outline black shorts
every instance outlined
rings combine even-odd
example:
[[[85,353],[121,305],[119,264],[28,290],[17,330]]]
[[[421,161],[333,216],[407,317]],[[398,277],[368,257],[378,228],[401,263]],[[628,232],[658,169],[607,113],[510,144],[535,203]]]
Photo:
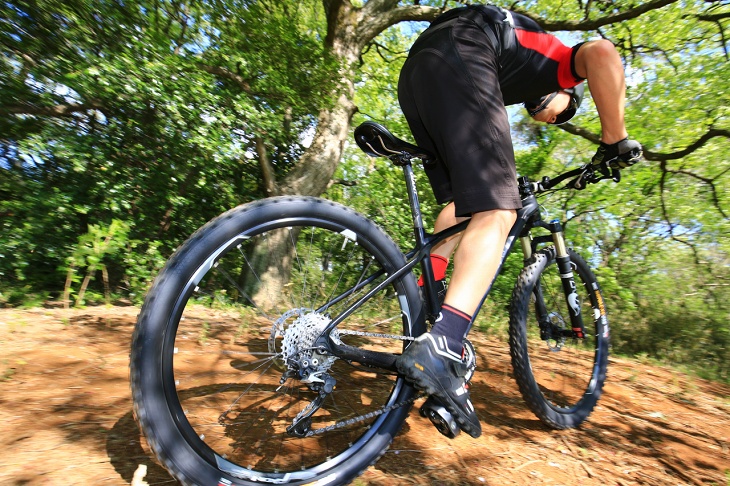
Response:
[[[417,144],[438,154],[438,163],[426,170],[438,203],[454,201],[457,216],[467,216],[475,212],[497,209],[514,209],[522,207],[517,185],[513,149],[508,118],[499,84],[496,54],[486,34],[471,19],[460,17],[428,29],[420,36],[412,48],[400,76],[398,89],[399,101]]]

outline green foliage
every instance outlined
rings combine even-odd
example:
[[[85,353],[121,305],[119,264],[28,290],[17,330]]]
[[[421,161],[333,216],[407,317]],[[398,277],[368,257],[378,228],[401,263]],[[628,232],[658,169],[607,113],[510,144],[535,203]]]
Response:
[[[127,224],[129,246],[141,254],[133,258],[118,251],[109,265],[113,287],[140,295],[162,259],[199,226],[226,209],[264,195],[255,156],[257,140],[266,145],[276,175],[285,175],[300,155],[318,109],[328,102],[337,65],[324,51],[321,8],[317,2],[227,2],[182,4],[171,2],[72,2],[6,3],[0,6],[0,16],[6,19],[0,32],[0,216],[0,285],[4,290],[29,287],[59,294],[64,287],[63,263],[73,254],[77,239],[91,225],[107,225],[115,219]]]
[[[106,303],[110,302],[108,269],[104,262],[108,257],[116,255],[121,250],[125,249],[129,228],[123,221],[113,220],[108,227],[102,227],[98,225],[89,225],[88,233],[81,235],[73,252],[66,260],[66,268],[67,276],[64,291],[64,303],[68,304],[74,285],[80,283],[80,287],[76,293],[75,306],[81,305],[85,303],[84,297],[90,281],[94,279],[97,271],[101,272],[104,285]],[[86,271],[82,281],[80,271]]]

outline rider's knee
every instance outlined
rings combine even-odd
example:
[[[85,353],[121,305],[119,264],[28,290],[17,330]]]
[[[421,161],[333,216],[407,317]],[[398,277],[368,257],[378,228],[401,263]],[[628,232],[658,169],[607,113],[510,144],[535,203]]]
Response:
[[[474,213],[471,220],[480,226],[494,230],[497,230],[505,234],[507,234],[514,224],[517,217],[517,213],[515,209],[497,209]]]

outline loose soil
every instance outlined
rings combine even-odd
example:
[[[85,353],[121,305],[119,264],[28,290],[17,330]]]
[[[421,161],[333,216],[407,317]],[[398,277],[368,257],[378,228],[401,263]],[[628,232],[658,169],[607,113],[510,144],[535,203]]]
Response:
[[[483,425],[483,435],[475,440],[464,434],[452,441],[442,436],[414,410],[388,452],[354,483],[361,485],[399,484],[478,485],[730,485],[730,387],[692,377],[676,371],[626,359],[611,358],[603,397],[590,419],[578,429],[558,432],[546,429],[526,408],[512,379],[507,343],[475,336],[479,367],[470,391]],[[0,485],[73,485],[176,484],[155,461],[133,418],[128,383],[128,347],[138,309],[129,307],[66,309],[0,310]]]

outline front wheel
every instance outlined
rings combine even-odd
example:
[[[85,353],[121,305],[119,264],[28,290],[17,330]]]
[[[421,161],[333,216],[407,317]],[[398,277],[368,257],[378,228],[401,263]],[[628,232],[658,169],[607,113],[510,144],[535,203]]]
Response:
[[[570,304],[575,308],[576,302],[565,295],[556,261],[556,250],[551,247],[535,253],[519,276],[512,298],[510,317],[510,349],[515,377],[522,395],[531,410],[549,427],[559,429],[576,427],[588,417],[599,399],[606,376],[609,344],[609,328],[601,291],[594,275],[584,260],[576,252],[569,251],[579,306],[585,328],[585,337],[579,339],[571,329]]]
[[[205,225],[180,248],[157,278],[141,309],[131,350],[130,376],[136,418],[161,463],[182,483],[201,485],[307,484],[315,482],[332,485],[347,483],[381,456],[403,424],[416,391],[395,373],[357,365],[328,354],[316,341],[322,331],[336,317],[347,310],[349,316],[329,334],[333,340],[367,350],[399,354],[408,339],[424,331],[422,305],[414,276],[409,272],[354,309],[348,308],[406,262],[394,242],[369,220],[342,206],[316,198],[275,198],[235,208]]]

